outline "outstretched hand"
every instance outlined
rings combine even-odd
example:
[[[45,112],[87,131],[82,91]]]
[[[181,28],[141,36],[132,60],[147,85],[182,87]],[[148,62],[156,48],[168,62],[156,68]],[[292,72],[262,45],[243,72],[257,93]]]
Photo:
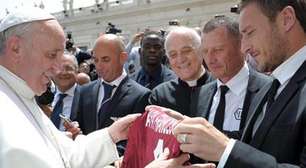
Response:
[[[142,114],[132,114],[128,115],[119,119],[112,124],[108,129],[108,131],[114,143],[116,143],[122,140],[123,140],[127,139],[128,133],[129,128],[131,125],[136,119],[136,118],[140,116]]]

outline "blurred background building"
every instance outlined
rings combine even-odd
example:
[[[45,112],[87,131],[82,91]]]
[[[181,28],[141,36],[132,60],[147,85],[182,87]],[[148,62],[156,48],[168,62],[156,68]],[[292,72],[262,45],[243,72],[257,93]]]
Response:
[[[167,30],[170,24],[177,21],[182,25],[193,27],[203,27],[206,21],[217,14],[232,15],[235,17],[237,16],[229,11],[237,2],[237,0],[99,0],[94,5],[87,7],[73,8],[73,0],[63,0],[64,10],[53,14],[58,18],[66,33],[71,33],[75,44],[76,45],[83,49],[92,48],[95,39],[101,34],[113,28],[113,31],[117,31],[121,35],[127,40],[136,33],[148,29],[161,30],[159,29]]]
[[[160,30],[168,30],[173,25],[179,24],[185,26],[202,28],[207,20],[216,15],[230,15],[236,17],[236,15],[230,12],[231,7],[232,7],[240,1],[238,0],[51,0],[15,0],[11,3],[7,3],[7,0],[0,0],[0,4],[5,4],[0,7],[0,17],[9,13],[9,11],[22,6],[33,5],[37,7],[44,8],[55,15],[64,28],[66,35],[71,37],[75,45],[82,49],[86,50],[92,48],[95,39],[102,33],[117,33],[120,35],[127,41],[136,33],[147,29]]]

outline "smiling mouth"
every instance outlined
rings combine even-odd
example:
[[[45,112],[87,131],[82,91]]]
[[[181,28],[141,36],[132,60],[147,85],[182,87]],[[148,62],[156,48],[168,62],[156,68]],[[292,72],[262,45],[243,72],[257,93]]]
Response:
[[[187,69],[191,66],[188,64],[183,64],[185,65],[180,65],[179,68],[182,69]]]

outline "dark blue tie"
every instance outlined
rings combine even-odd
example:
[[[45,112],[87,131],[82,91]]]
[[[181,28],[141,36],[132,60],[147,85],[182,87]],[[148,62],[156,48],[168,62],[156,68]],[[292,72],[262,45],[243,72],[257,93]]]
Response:
[[[58,129],[60,125],[60,120],[61,122],[59,115],[60,114],[62,113],[63,109],[63,99],[68,95],[66,94],[59,94],[59,98],[57,102],[54,107],[53,111],[51,115],[51,120]]]
[[[104,96],[102,101],[101,104],[98,115],[99,117],[98,122],[99,120],[99,125],[101,125],[101,122],[100,124],[102,117],[103,113],[107,112],[108,111],[108,107],[109,107],[112,94],[112,92],[115,87],[116,86],[113,86],[104,82],[103,81],[104,92]]]

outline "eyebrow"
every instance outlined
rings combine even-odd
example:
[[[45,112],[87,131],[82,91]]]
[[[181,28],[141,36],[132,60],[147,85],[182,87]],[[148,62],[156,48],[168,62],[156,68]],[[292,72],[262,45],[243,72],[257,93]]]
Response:
[[[248,25],[243,29],[239,31],[242,33],[246,33],[248,29],[251,29],[251,27],[252,26]]]
[[[180,49],[185,49],[188,48],[186,49],[193,48],[193,46],[184,46]]]

